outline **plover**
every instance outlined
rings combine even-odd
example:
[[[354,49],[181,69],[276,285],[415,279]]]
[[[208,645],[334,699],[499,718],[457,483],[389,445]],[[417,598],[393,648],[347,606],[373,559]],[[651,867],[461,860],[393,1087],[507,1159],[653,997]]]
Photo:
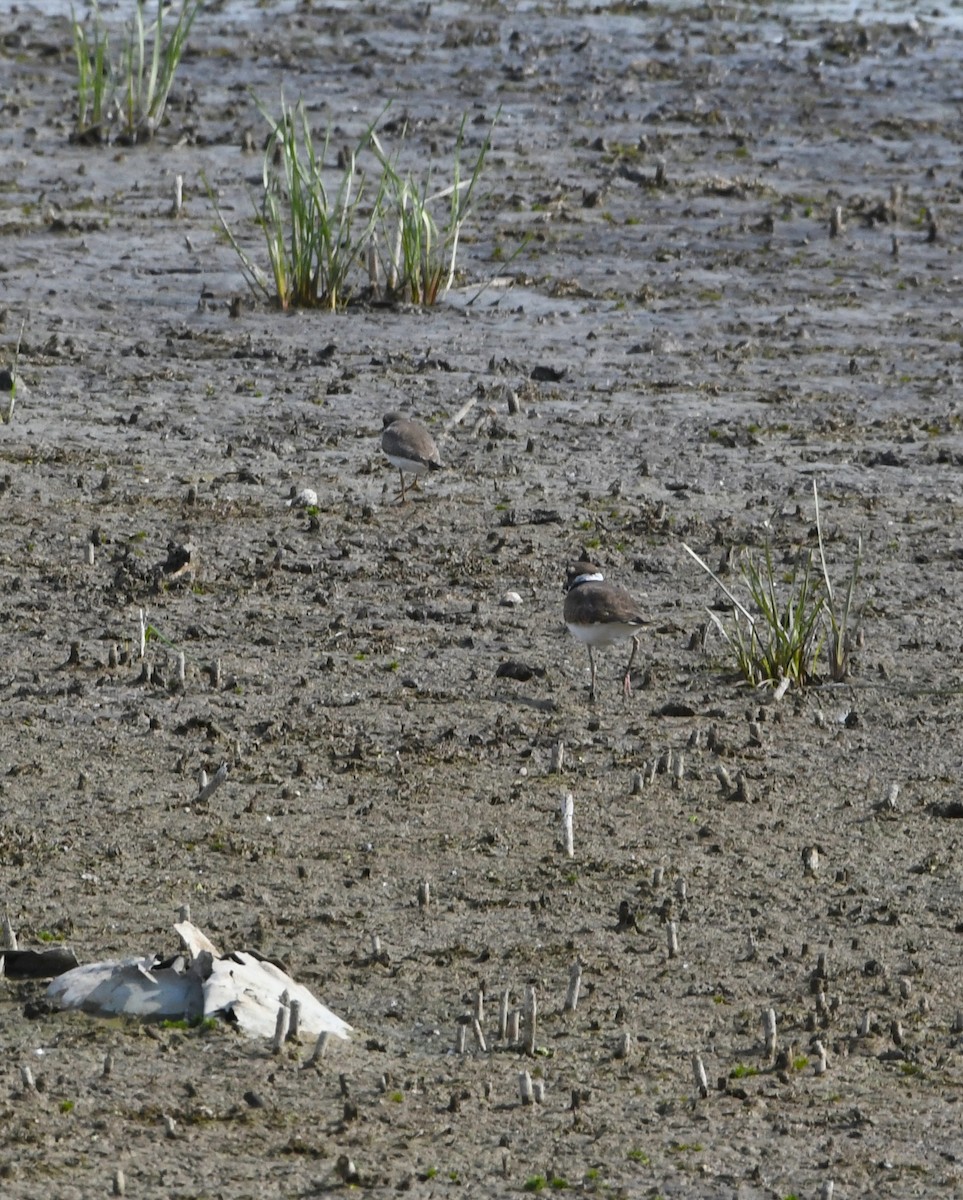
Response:
[[[564,604],[564,621],[572,635],[587,646],[591,672],[590,699],[595,699],[597,668],[593,652],[593,647],[610,646],[626,638],[632,638],[632,649],[623,681],[623,693],[628,696],[631,690],[631,669],[638,647],[638,636],[645,617],[635,600],[626,589],[606,583],[601,569],[592,562],[581,560],[567,566],[566,594]]]
[[[391,464],[399,470],[401,481],[400,501],[404,502],[406,496],[405,471],[416,478],[413,487],[417,488],[417,478],[426,473],[443,467],[436,444],[427,429],[419,422],[405,418],[396,412],[390,412],[383,417],[382,449]]]

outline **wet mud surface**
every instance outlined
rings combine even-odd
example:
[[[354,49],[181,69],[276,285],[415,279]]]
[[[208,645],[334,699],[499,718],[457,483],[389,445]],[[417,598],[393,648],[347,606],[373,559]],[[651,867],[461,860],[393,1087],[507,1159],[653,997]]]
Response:
[[[310,1045],[278,1055],[227,1030],[177,1030],[49,1012],[40,982],[0,981],[2,1188],[10,1197],[108,1195],[119,1166],[131,1196],[304,1196],[347,1190],[503,1197],[545,1184],[603,1196],[752,1197],[958,1195],[963,1184],[963,911],[960,862],[961,404],[960,26],[954,9],[874,20],[775,6],[341,6],[213,4],[195,23],[163,127],[149,146],[73,145],[73,67],[67,16],[35,4],[11,8],[0,46],[0,339],[8,366],[24,320],[16,410],[0,430],[0,895],[24,948],[66,942],[83,962],[177,948],[172,926],[183,905],[217,943],[276,956],[357,1032],[309,1068]],[[433,311],[369,306],[285,315],[253,302],[205,192],[205,176],[251,253],[264,255],[250,210],[265,129],[249,91],[271,108],[284,89],[338,145],[355,140],[388,100],[409,122],[405,153],[445,174],[463,113],[475,150],[501,106],[476,210],[462,237],[456,289]],[[851,680],[772,697],[739,684],[719,635],[698,636],[719,593],[681,549],[684,541],[714,565],[733,547],[771,548],[784,569],[815,542],[815,482],[832,577],[845,581],[862,538],[861,618]],[[629,700],[619,684],[628,648],[601,651],[598,702],[588,704],[588,658],[560,620],[565,563],[585,551],[641,600],[649,616]],[[403,506],[377,439],[388,409],[426,421],[447,465]],[[499,999],[519,1007],[532,986],[540,1008],[534,1056],[498,1034]],[[560,848],[559,803],[574,796],[574,858]],[[522,1071],[545,1089],[541,1104],[520,1104]],[[583,965],[578,1007],[563,1011],[574,963]],[[229,779],[197,804],[199,770]],[[776,1056],[766,1055],[763,1013],[777,1021]],[[469,1026],[482,988],[484,1051]],[[184,209],[170,215],[175,176],[184,177]],[[318,493],[316,509],[288,503],[305,487]]]

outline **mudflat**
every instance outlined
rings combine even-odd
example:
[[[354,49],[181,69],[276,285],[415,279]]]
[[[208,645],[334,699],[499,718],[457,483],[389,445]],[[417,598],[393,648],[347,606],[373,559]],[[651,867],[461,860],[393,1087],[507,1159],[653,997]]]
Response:
[[[344,1191],[502,1197],[544,1188],[619,1197],[958,1196],[963,1188],[963,905],[961,857],[961,152],[959,7],[854,15],[830,5],[328,4],[210,4],[193,26],[162,125],[144,145],[74,143],[75,71],[67,6],[7,4],[0,41],[0,346],[8,368],[21,338],[16,406],[0,430],[0,896],[23,948],[68,945],[83,963],[177,949],[173,925],[184,907],[218,946],[273,956],[356,1030],[311,1064],[312,1044],[272,1048],[225,1026],[182,1028],[53,1012],[42,980],[0,980],[0,1172],[4,1196],[297,1197]],[[496,124],[449,295],[432,309],[355,300],[342,311],[280,311],[252,296],[218,225],[208,186],[249,254],[268,267],[255,212],[266,123],[282,97],[303,101],[332,158],[379,116],[402,162],[445,183],[464,116],[466,161]],[[815,484],[831,580],[843,589],[860,554],[850,678],[774,693],[745,686],[705,609],[730,622],[722,594],[682,549],[687,543],[738,588],[740,551],[771,552],[780,580],[816,546]],[[648,613],[630,698],[621,695],[628,646],[601,650],[597,702],[588,702],[588,656],[561,623],[565,563],[588,555]],[[402,504],[379,435],[388,410],[424,421],[445,464]],[[533,995],[538,1014],[532,1043],[510,1026]],[[559,808],[572,795],[573,855],[565,853]],[[200,801],[199,771],[228,778]]]

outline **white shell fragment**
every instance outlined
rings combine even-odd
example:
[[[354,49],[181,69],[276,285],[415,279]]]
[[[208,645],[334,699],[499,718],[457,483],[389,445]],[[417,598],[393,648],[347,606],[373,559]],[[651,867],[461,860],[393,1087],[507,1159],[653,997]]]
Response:
[[[187,952],[168,959],[157,955],[78,966],[55,978],[46,990],[49,1000],[60,1009],[79,1009],[95,1016],[127,1015],[155,1019],[194,1020],[220,1016],[251,1037],[272,1038],[275,1034],[279,1006],[299,1002],[298,1037],[315,1038],[326,1032],[347,1040],[353,1029],[276,965],[250,952],[236,951],[223,954],[189,920],[174,925]]]
[[[318,496],[315,490],[308,488],[304,488],[294,496],[286,502],[288,507],[302,508],[317,507],[318,503]]]

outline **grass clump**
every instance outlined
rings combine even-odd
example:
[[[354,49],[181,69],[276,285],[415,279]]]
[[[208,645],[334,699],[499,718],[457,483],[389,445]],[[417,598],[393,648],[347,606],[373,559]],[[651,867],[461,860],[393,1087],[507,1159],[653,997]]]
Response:
[[[282,97],[280,117],[274,118],[261,105],[257,106],[271,127],[263,159],[261,201],[255,207],[267,250],[271,274],[264,272],[237,240],[207,186],[222,229],[239,260],[248,286],[257,297],[276,303],[284,312],[292,308],[319,307],[335,310],[347,301],[349,273],[365,252],[381,206],[378,195],[365,214],[360,208],[366,192],[366,177],[357,173],[357,158],[370,139],[374,126],[368,127],[355,149],[341,154],[341,176],[333,190],[325,181],[325,161],[329,145],[329,135],[316,147],[303,100],[288,108]]]
[[[432,306],[444,296],[454,280],[459,242],[491,143],[491,128],[473,164],[469,178],[462,178],[465,119],[458,132],[451,183],[432,192],[430,172],[422,184],[400,170],[397,156],[390,155],[375,131],[383,113],[366,128],[355,146],[339,150],[335,176],[329,163],[330,131],[316,142],[303,101],[287,107],[282,97],[279,117],[272,116],[259,102],[257,107],[270,126],[263,162],[261,197],[253,204],[265,241],[270,271],[263,270],[235,236],[208,188],[221,228],[240,262],[243,275],[254,296],[285,309],[318,307],[336,311],[361,295],[394,303],[403,301]]]
[[[150,25],[145,25],[144,14],[146,0],[137,0],[134,15],[128,26],[127,39],[121,58],[121,110],[124,123],[124,137],[131,142],[152,138],[163,117],[174,78],[183,54],[189,32],[205,0],[184,0],[172,27],[166,37],[164,26],[165,0],[157,0],[156,17]]]
[[[467,116],[463,117],[456,140],[451,183],[431,193],[431,171],[420,184],[409,174],[403,174],[374,134],[371,140],[372,148],[383,170],[384,207],[379,215],[383,245],[382,264],[385,270],[388,298],[428,306],[433,305],[447,293],[454,280],[459,241],[490,146],[495,123],[498,117],[497,112],[468,177],[463,180],[461,166]]]
[[[265,154],[262,174],[263,192],[261,219],[272,271],[275,296],[282,309],[320,305],[334,310],[345,301],[349,271],[365,251],[374,224],[377,202],[364,219],[359,211],[365,188],[365,175],[356,178],[358,156],[373,132],[370,126],[355,149],[343,155],[342,172],[337,188],[330,196],[322,175],[330,137],[326,135],[319,155],[316,150],[303,101],[290,110],[281,102],[281,117],[275,121],[262,110],[272,127]]]
[[[92,7],[89,27],[85,26],[71,9],[72,40],[77,70],[76,90],[77,108],[73,141],[108,142],[110,124],[117,119],[121,121],[120,139],[129,143],[152,139],[163,118],[174,79],[184,52],[191,27],[204,4],[204,0],[183,0],[172,24],[164,22],[173,10],[165,6],[165,0],[157,0],[156,15],[151,19],[145,16],[146,0],[136,0],[133,16],[128,22],[118,62],[111,60],[109,34],[96,3]]]
[[[861,565],[861,540],[842,595],[835,593],[828,571],[819,514],[818,493],[814,484],[817,536],[817,550],[810,549],[796,556],[787,574],[777,571],[770,544],[759,554],[744,550],[738,565],[738,582],[742,594],[722,580],[687,544],[682,547],[715,582],[733,606],[731,616],[727,621],[710,609],[707,614],[732,653],[741,676],[753,687],[803,687],[817,680],[816,666],[824,644],[828,647],[829,678],[838,683],[848,678],[856,591]]]
[[[717,584],[733,605],[732,620],[726,623],[716,612],[707,609],[709,617],[734,655],[740,673],[751,686],[777,685],[784,680],[802,687],[812,680],[814,662],[820,648],[821,616],[824,599],[818,587],[818,577],[812,570],[812,551],[794,564],[788,579],[781,579],[775,569],[771,549],[768,545],[760,558],[745,550],[739,565],[740,581],[747,594],[744,603],[687,544],[685,549]]]
[[[74,140],[106,140],[106,125],[113,93],[109,55],[109,37],[95,3],[92,10],[91,26],[89,30],[77,19],[75,11],[71,7],[71,23],[73,46],[77,69],[76,91],[77,107]]]

